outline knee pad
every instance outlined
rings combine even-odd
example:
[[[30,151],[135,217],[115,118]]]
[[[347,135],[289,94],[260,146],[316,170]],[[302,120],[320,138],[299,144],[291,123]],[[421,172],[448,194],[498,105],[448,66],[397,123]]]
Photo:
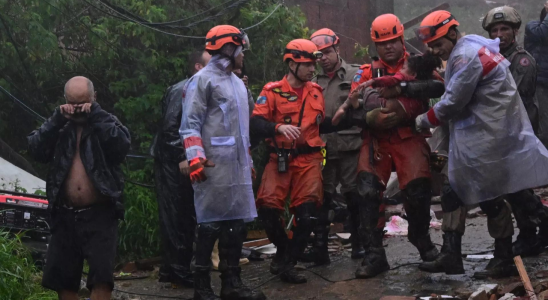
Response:
[[[458,209],[462,206],[464,205],[461,200],[449,184],[448,182],[442,186],[441,201],[442,210],[443,212],[448,213],[452,212]]]
[[[403,191],[408,201],[411,206],[416,207],[430,206],[432,193],[431,190],[431,182],[429,178],[419,178],[413,180],[407,184],[406,188]]]
[[[479,205],[483,212],[490,218],[496,218],[500,213],[506,204],[502,198],[498,198],[492,200],[481,202]]]
[[[358,192],[361,197],[367,199],[366,203],[367,202],[373,201],[377,203],[381,203],[380,191],[384,188],[383,187],[376,176],[373,174],[365,172],[360,172],[358,176]]]
[[[317,211],[316,208],[316,204],[311,202],[307,202],[295,207],[295,218],[296,226],[295,231],[304,232],[311,232],[316,222],[316,215]]]

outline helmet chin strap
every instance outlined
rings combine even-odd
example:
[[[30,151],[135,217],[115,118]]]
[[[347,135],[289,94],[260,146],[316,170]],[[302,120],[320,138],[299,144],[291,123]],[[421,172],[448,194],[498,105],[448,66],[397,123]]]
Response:
[[[292,75],[300,81],[300,82],[305,83],[306,81],[301,79],[297,74],[298,72],[299,66],[300,68],[301,63],[297,63],[297,66],[294,72],[291,68],[289,69]]]

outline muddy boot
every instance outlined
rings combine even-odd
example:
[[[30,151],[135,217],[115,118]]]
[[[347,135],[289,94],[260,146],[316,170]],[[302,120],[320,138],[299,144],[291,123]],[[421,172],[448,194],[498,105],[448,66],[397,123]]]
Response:
[[[417,248],[420,254],[421,259],[425,262],[431,262],[435,260],[438,256],[439,252],[435,246],[432,242],[429,234],[428,234],[417,239],[415,243],[414,244]]]
[[[226,300],[263,300],[267,297],[260,291],[254,291],[242,284],[241,277],[240,278],[241,268],[239,267],[228,267],[221,274],[222,283],[221,294],[221,299]]]
[[[328,251],[328,238],[330,229],[330,225],[334,215],[334,211],[331,209],[332,203],[332,195],[329,193],[324,193],[324,201],[321,208],[317,211],[316,218],[317,218],[313,230],[314,234],[313,247],[306,253],[300,256],[299,260],[305,262],[314,262],[316,266],[330,264],[330,259]]]
[[[222,299],[215,295],[211,287],[210,268],[206,267],[195,266],[194,277],[194,300],[211,300]]]
[[[359,234],[359,228],[360,224],[358,203],[362,197],[356,192],[350,192],[345,194],[347,202],[347,206],[349,213],[349,218],[350,232],[351,234],[350,239],[352,248],[351,253],[351,259],[360,259],[364,257],[365,252],[363,248]]]
[[[365,256],[361,264],[358,268],[355,273],[356,278],[370,278],[375,276],[390,269],[384,248],[382,244],[382,240],[385,232],[381,229],[375,229],[371,237],[371,246],[365,248]]]
[[[536,232],[536,228],[520,228],[520,232],[517,237],[516,241],[513,244],[512,250],[515,256],[527,257],[539,255],[542,251],[542,249],[537,236]]]
[[[440,252],[436,258],[436,259],[430,262],[424,262],[419,265],[419,269],[426,272],[435,273],[439,273],[444,272],[449,275],[460,274],[464,274],[464,270],[461,249],[461,236],[458,232],[450,231],[443,234],[443,245]]]
[[[284,262],[284,257],[288,243],[288,239],[284,229],[283,222],[281,219],[281,211],[276,209],[270,208],[260,208],[258,211],[259,219],[260,219],[270,241],[277,247],[277,251],[274,257],[271,262],[270,267],[270,272],[274,275],[278,275],[282,266]]]
[[[280,279],[285,282],[296,284],[306,283],[307,281],[306,277],[294,268],[298,259],[302,254],[306,247],[308,238],[310,235],[315,224],[314,219],[317,214],[316,209],[316,204],[313,202],[306,202],[294,208],[295,214],[295,225],[293,228],[293,238],[289,241],[286,253],[284,259],[284,266],[281,272]]]
[[[475,272],[473,277],[477,279],[496,278],[500,278],[509,277],[517,274],[517,270],[513,260],[512,245],[512,237],[507,237],[509,238],[495,239],[495,245],[494,258],[490,260],[484,271]]]

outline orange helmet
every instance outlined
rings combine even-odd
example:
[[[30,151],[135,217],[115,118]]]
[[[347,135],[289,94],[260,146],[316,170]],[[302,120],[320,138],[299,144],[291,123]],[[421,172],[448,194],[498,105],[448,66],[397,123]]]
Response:
[[[451,27],[460,25],[459,23],[449,11],[440,10],[431,13],[425,17],[421,23],[420,27],[415,30],[417,37],[425,43],[431,42],[445,36],[449,31]]]
[[[209,51],[215,51],[221,49],[225,44],[230,43],[234,44],[238,46],[242,46],[244,50],[249,49],[249,40],[246,34],[242,31],[233,26],[229,25],[219,25],[214,27],[207,33],[206,38],[206,44],[205,49]]]
[[[371,38],[373,42],[382,42],[394,39],[398,37],[403,37],[404,33],[404,27],[398,17],[392,14],[384,14],[379,16],[372,22],[371,29]]]
[[[335,32],[330,29],[326,28],[325,28],[318,30],[311,35],[310,40],[317,46],[318,50],[322,50],[331,46],[338,45],[340,41],[338,37],[335,33]]]
[[[304,39],[296,39],[289,42],[286,46],[284,55],[283,59],[285,63],[289,60],[292,60],[298,63],[314,62],[318,59],[320,59],[323,55],[318,49],[316,45],[312,41]]]

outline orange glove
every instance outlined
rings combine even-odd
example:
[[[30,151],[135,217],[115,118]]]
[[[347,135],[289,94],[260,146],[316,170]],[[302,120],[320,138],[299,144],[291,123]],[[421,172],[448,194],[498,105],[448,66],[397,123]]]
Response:
[[[190,168],[190,178],[192,183],[196,183],[197,182],[199,183],[204,181],[207,180],[207,176],[206,176],[204,171],[204,167],[213,167],[216,165],[215,164],[208,160],[203,158],[198,158],[198,157],[191,160],[189,170]]]

